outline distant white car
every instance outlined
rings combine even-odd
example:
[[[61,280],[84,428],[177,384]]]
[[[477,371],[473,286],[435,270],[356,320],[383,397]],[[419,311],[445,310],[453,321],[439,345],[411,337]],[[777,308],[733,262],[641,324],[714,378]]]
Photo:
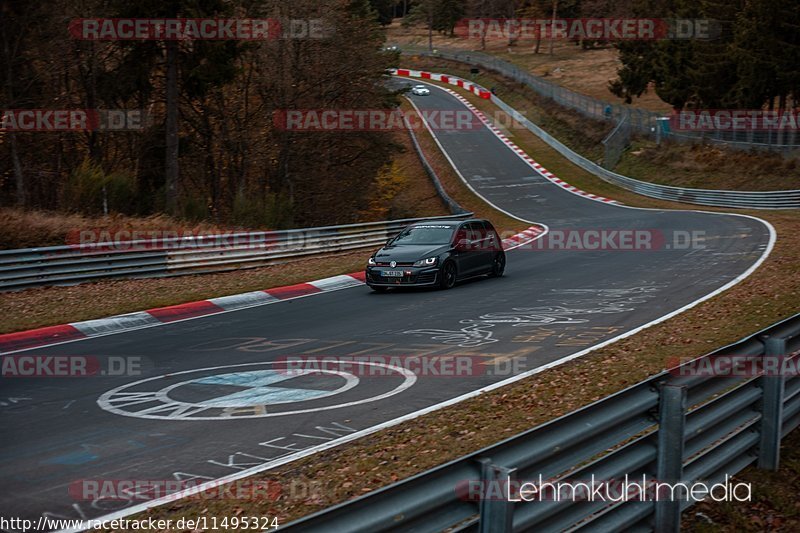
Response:
[[[421,96],[430,94],[430,90],[424,85],[416,85],[411,89],[412,94]]]

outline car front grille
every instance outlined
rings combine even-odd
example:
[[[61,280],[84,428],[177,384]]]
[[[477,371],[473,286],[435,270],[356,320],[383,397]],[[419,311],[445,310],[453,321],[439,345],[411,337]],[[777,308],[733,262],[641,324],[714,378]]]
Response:
[[[408,267],[413,266],[413,262],[397,262],[395,267]],[[377,267],[378,266],[391,266],[389,262],[376,262]]]
[[[435,282],[436,278],[436,271],[410,275],[412,276],[405,275],[401,277],[390,277],[381,275],[379,272],[373,271],[369,271],[366,278],[368,282],[392,284],[393,285],[416,284],[427,284]]]

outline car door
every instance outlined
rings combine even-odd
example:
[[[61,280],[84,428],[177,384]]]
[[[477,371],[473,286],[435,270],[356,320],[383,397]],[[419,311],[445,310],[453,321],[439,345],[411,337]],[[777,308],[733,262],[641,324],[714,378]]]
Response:
[[[491,271],[495,251],[498,245],[493,227],[487,221],[480,221],[475,223],[477,227],[478,237],[476,249],[477,256],[476,260],[477,264],[476,268],[477,272],[484,273]]]
[[[461,225],[456,234],[455,242],[456,248],[454,255],[457,262],[459,277],[465,277],[473,275],[481,269],[481,261],[480,252],[477,247],[480,239],[480,227],[474,222],[470,222]],[[467,240],[464,246],[459,246],[460,242]]]

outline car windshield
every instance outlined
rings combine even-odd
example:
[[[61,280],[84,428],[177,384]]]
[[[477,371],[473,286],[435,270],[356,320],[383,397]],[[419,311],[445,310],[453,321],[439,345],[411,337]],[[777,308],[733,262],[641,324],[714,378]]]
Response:
[[[406,229],[397,236],[392,243],[392,245],[418,245],[441,244],[450,244],[453,233],[454,227],[447,225],[415,225]]]

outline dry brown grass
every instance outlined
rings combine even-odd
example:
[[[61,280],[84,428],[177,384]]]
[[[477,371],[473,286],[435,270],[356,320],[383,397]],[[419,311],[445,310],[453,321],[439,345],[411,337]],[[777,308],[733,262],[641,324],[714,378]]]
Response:
[[[636,140],[616,168],[616,172],[634,177],[649,175],[652,182],[681,187],[762,191],[800,189],[800,157],[787,157],[766,152],[749,152],[725,149],[715,145],[690,145],[671,143],[656,146],[654,142]]]
[[[446,205],[438,195],[434,186],[421,163],[407,132],[401,131],[392,133],[392,140],[402,146],[403,151],[395,157],[391,165],[387,166],[377,180],[376,192],[366,218],[370,220],[387,220],[420,217],[437,216],[449,214]]]
[[[77,214],[63,213],[35,210],[24,210],[13,208],[2,208],[0,212],[0,249],[9,249],[45,246],[55,246],[75,243],[67,241],[81,230],[112,231],[176,231],[197,234],[235,229],[204,222],[200,223],[193,223],[182,221],[163,215],[155,215],[147,217],[134,217],[116,214],[103,217],[93,217]]]

